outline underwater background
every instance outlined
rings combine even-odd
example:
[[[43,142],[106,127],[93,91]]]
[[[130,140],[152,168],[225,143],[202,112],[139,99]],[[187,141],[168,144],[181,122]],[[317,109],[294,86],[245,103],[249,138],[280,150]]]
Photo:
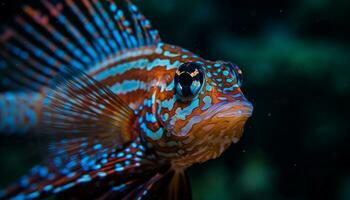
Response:
[[[178,45],[208,59],[232,61],[242,68],[244,75],[243,91],[247,98],[253,102],[255,108],[254,113],[246,126],[244,134],[240,142],[231,146],[220,158],[191,167],[189,171],[194,199],[272,200],[277,199],[297,200],[310,199],[333,199],[350,200],[350,127],[349,122],[350,104],[350,44],[349,15],[350,1],[344,0],[291,0],[287,1],[259,0],[236,1],[230,0],[148,0],[146,1],[134,1],[159,31],[164,42]],[[2,137],[0,139],[0,188],[18,178],[44,155],[46,151],[38,150],[36,141],[28,143],[31,138]],[[2,1],[0,3],[0,20],[5,21],[12,15],[19,1]]]

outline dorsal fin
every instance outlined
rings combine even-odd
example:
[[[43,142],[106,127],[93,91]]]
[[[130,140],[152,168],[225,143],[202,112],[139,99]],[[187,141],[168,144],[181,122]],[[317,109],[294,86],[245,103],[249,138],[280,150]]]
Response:
[[[68,67],[73,67],[82,70],[86,70],[99,65],[103,61],[130,49],[156,45],[161,41],[157,31],[152,28],[149,21],[140,13],[135,5],[130,0],[124,0],[123,3],[117,5],[114,0],[108,0],[104,1],[96,0],[41,0],[38,6],[30,5],[23,6],[23,14],[16,16],[11,23],[0,27],[0,85],[6,86],[10,89],[24,89],[37,91],[44,86],[48,86],[57,73]],[[126,5],[128,12],[123,12],[123,9],[119,6]]]

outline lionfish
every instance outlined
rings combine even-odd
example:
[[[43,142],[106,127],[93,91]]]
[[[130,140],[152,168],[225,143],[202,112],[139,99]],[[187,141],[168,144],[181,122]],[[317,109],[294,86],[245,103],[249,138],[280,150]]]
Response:
[[[242,72],[237,65],[222,61],[208,61],[182,48],[162,42],[157,30],[153,29],[150,23],[131,1],[125,0],[117,3],[113,0],[42,0],[36,5],[24,5],[22,14],[13,17],[12,21],[1,26],[0,47],[0,56],[1,86],[8,89],[0,95],[0,133],[34,134],[36,138],[50,136],[50,143],[45,153],[46,159],[34,167],[17,182],[0,192],[0,199],[33,199],[49,197],[71,199],[191,199],[191,191],[185,169],[196,163],[201,163],[219,156],[232,144],[240,139],[245,123],[252,113],[253,108],[250,102],[244,97],[240,88],[242,83]]]

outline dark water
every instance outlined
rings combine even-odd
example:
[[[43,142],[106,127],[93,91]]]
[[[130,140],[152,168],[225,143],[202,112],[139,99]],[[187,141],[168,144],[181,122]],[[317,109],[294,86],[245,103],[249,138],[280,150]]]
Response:
[[[314,0],[264,1],[256,0],[238,1],[226,0],[222,1],[212,0],[150,0],[148,1],[135,1],[151,21],[159,30],[164,41],[184,47],[208,59],[229,60],[238,64],[244,70],[244,84],[243,89],[247,97],[254,103],[255,111],[245,130],[244,136],[238,144],[234,145],[220,158],[200,165],[194,166],[189,170],[195,199],[235,199],[240,200],[257,199],[261,200],[266,199],[334,199],[345,200],[350,199],[350,129],[349,125],[350,77],[350,46],[349,15],[350,1]],[[11,141],[13,145],[1,146],[0,151],[1,174],[0,185],[5,184],[25,170],[23,166],[28,165],[39,156],[33,152],[30,159],[20,157],[32,147],[21,140],[10,138],[1,138],[1,144]],[[16,0],[0,2],[1,20],[6,20]]]

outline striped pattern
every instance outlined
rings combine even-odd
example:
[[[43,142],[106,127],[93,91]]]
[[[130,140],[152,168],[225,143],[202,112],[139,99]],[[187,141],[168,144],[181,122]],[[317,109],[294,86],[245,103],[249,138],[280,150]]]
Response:
[[[108,199],[112,197],[119,199],[124,192],[129,191],[136,186],[141,184],[150,179],[154,175],[158,169],[156,159],[146,155],[146,149],[142,145],[139,139],[119,151],[103,147],[95,147],[101,148],[99,152],[95,154],[77,156],[76,159],[71,159],[67,165],[62,162],[62,157],[53,158],[53,162],[46,163],[33,167],[29,175],[21,177],[20,183],[8,188],[5,194],[14,199],[29,199],[44,198],[49,195],[56,194],[66,195],[66,198],[74,198],[72,197],[87,199],[95,198]],[[100,190],[85,190],[83,193],[79,192],[74,192],[74,189],[78,191],[84,188],[95,188],[99,184]],[[80,146],[84,144],[84,140],[71,141],[71,145],[76,145]],[[66,146],[63,141],[60,145]],[[128,174],[134,174],[134,176],[128,176]],[[7,198],[1,196],[0,198]]]
[[[145,76],[138,75],[138,80],[143,82],[142,87],[138,88],[136,93],[131,92],[118,94],[129,102],[133,102],[134,108],[138,108],[139,119],[137,122],[143,133],[146,140],[155,148],[158,155],[168,160],[172,160],[173,165],[181,168],[186,167],[194,163],[201,162],[217,157],[233,142],[237,142],[241,136],[243,126],[248,117],[251,115],[252,107],[242,94],[236,72],[233,70],[232,65],[224,62],[215,62],[207,61],[181,48],[166,44],[161,47],[163,51],[154,59],[153,57],[149,59],[149,64],[135,70],[128,67],[123,69],[131,69],[121,73],[116,73],[113,80],[119,80],[116,77],[122,77],[120,80],[132,80],[135,75],[134,73],[145,75]],[[183,102],[178,100],[174,88],[174,77],[176,69],[182,64],[187,62],[196,62],[202,65],[206,74],[206,79],[205,84],[198,96],[189,102]],[[141,94],[142,98],[137,101],[138,95],[136,94]],[[143,85],[148,85],[149,87],[144,90]],[[107,81],[103,84],[112,84]]]
[[[131,17],[128,19],[122,10],[118,7],[114,1],[82,0],[84,1],[68,0],[60,1],[40,0],[45,9],[43,11],[31,6],[24,6],[23,11],[24,15],[16,17],[13,24],[5,25],[0,28],[0,53],[2,84],[13,89],[26,89],[38,91],[42,87],[50,84],[50,82],[57,73],[68,67],[72,67],[84,70],[98,67],[105,62],[116,57],[125,51],[130,51],[131,49],[157,45],[160,40],[158,33],[151,26],[149,22],[138,10],[136,6],[129,1],[125,1]]]
[[[27,91],[27,90],[37,92],[37,96],[45,96],[45,87],[53,85],[56,76],[70,68],[82,70],[98,69],[117,62],[121,63],[125,62],[132,57],[152,54],[160,39],[156,30],[152,29],[150,22],[140,13],[135,5],[126,0],[124,3],[131,17],[128,18],[116,3],[112,1],[85,0],[81,1],[66,0],[62,1],[41,0],[43,9],[39,9],[33,6],[23,6],[23,15],[15,17],[12,24],[3,25],[0,29],[0,84],[12,90]],[[11,112],[16,114],[13,120],[7,119],[1,120],[0,132],[19,132],[19,127],[23,127],[22,133],[34,128],[41,118],[40,110],[42,106],[38,102],[35,111],[28,117],[28,110],[21,107],[12,108]],[[9,116],[9,110],[6,104],[0,105],[0,114]],[[12,104],[17,104],[15,99],[21,99],[21,94],[12,93],[8,97],[14,99]],[[114,90],[126,88],[125,84],[115,85]],[[33,119],[24,125],[23,118]],[[7,102],[6,95],[0,101]]]
[[[18,132],[45,127],[47,132],[59,137],[51,144],[47,161],[37,166],[17,184],[0,193],[0,198],[34,199],[51,195],[66,195],[70,197],[111,199],[109,198],[146,199],[154,192],[158,192],[165,187],[160,185],[174,171],[182,173],[184,169],[195,163],[203,162],[217,157],[233,143],[239,141],[245,123],[252,113],[252,106],[245,98],[240,90],[242,73],[236,65],[220,61],[214,62],[205,60],[182,48],[172,45],[162,43],[156,30],[152,29],[149,22],[129,0],[124,0],[128,13],[124,13],[119,5],[112,0],[101,1],[97,0],[41,0],[44,10],[29,6],[23,7],[24,16],[15,17],[15,24],[2,26],[0,38],[0,68],[2,84],[20,92],[11,92],[0,95],[0,131]],[[203,85],[196,96],[188,101],[181,101],[176,93],[174,82],[175,70],[189,62],[195,62],[201,66],[205,75]]]

